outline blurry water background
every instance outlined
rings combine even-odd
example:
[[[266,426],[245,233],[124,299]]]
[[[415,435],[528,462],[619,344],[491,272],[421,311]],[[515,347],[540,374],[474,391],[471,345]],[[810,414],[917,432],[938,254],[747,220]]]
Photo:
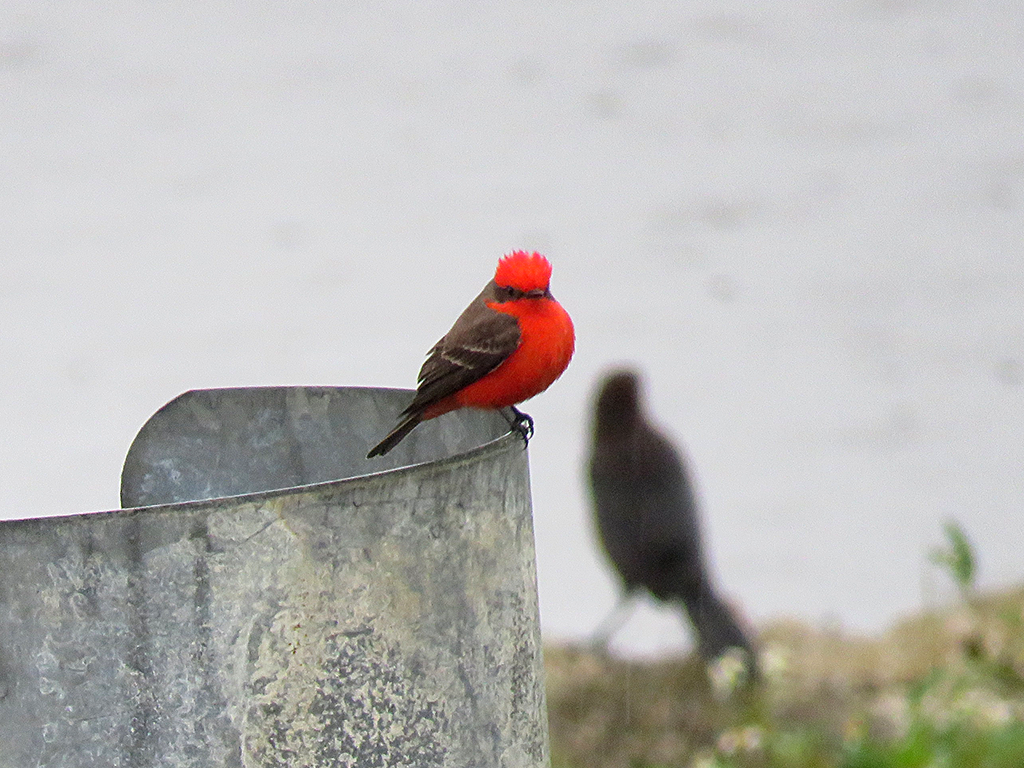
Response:
[[[578,355],[563,379],[526,407],[538,424],[530,446],[543,625],[549,639],[585,637],[615,601],[617,586],[596,548],[582,481],[591,394],[601,371],[631,361],[644,372],[656,419],[687,446],[703,494],[707,538],[722,585],[755,622],[786,614],[870,632],[950,591],[926,561],[947,517],[958,518],[978,547],[982,588],[1020,581],[1024,483],[1024,7],[1007,1],[914,0],[478,3],[262,2],[111,2],[0,0],[0,473],[0,517],[52,515],[117,507],[120,465],[136,431],[160,405],[188,388],[274,384],[412,386],[424,354],[489,278],[499,255],[515,248],[539,249],[554,262],[553,290],[577,322]],[[616,648],[636,655],[683,650],[689,637],[676,613],[647,605],[617,638]]]

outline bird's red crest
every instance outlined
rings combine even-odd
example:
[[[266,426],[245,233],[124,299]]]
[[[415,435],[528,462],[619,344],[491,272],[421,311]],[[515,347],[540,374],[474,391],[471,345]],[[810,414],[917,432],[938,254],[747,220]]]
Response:
[[[542,255],[536,252],[514,251],[500,259],[495,273],[494,282],[503,287],[513,287],[519,290],[524,291],[547,289],[549,286],[552,268],[548,260]]]

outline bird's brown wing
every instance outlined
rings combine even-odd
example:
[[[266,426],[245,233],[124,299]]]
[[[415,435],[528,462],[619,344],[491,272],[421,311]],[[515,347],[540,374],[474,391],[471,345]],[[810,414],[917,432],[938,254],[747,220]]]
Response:
[[[472,384],[493,370],[514,352],[521,340],[519,324],[514,316],[496,311],[487,306],[487,302],[497,300],[493,281],[465,310],[445,336],[434,346],[419,372],[417,392],[404,414],[416,413]]]

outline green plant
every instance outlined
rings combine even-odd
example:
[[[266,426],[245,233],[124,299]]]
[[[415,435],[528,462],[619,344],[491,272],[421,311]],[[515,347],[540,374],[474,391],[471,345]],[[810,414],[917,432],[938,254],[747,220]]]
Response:
[[[947,571],[960,591],[962,598],[968,599],[973,591],[976,574],[976,561],[972,545],[962,528],[955,520],[949,520],[943,525],[947,541],[947,547],[933,549],[930,555],[931,561]]]

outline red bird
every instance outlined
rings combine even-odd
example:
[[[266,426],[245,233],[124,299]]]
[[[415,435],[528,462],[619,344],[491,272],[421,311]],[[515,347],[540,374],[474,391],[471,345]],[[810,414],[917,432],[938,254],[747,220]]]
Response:
[[[386,454],[421,422],[463,407],[486,409],[512,408],[516,426],[527,440],[533,431],[533,420],[513,407],[548,388],[566,370],[574,351],[574,329],[569,315],[553,297],[549,288],[552,269],[547,259],[538,253],[516,251],[500,259],[493,279],[459,317],[446,335],[434,346],[420,370],[416,394],[395,428],[367,454],[367,458]]]

